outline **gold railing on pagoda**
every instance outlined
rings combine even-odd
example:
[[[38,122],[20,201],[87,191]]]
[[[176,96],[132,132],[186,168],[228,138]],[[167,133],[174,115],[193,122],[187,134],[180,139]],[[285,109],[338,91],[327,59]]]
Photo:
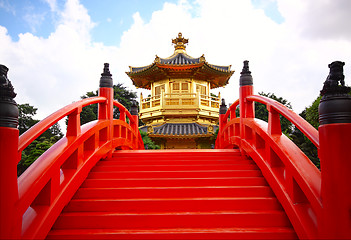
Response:
[[[161,109],[184,109],[195,108],[200,109],[205,108],[207,109],[212,108],[213,111],[218,112],[219,107],[220,103],[220,98],[216,97],[205,95],[200,94],[199,92],[195,93],[166,93],[162,92],[162,94],[150,97],[140,99],[141,102],[140,107],[141,107],[140,111],[141,113],[147,111]]]

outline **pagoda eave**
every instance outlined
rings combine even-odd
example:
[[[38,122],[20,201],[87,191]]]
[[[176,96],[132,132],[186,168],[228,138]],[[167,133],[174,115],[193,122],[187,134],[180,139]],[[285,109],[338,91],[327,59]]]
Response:
[[[132,80],[134,85],[139,88],[151,89],[151,83],[155,82],[169,78],[185,78],[183,77],[193,78],[210,82],[211,88],[215,88],[225,86],[232,75],[235,71],[226,71],[219,68],[216,69],[215,66],[210,65],[205,62],[202,62],[197,64],[179,65],[174,65],[155,63],[139,71],[131,72],[125,72]]]

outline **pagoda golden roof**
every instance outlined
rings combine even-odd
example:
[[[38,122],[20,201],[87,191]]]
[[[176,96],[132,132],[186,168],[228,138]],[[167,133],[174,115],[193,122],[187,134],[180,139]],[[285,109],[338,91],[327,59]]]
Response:
[[[231,66],[220,66],[209,64],[203,55],[198,58],[194,58],[188,55],[185,50],[188,39],[183,38],[181,33],[179,33],[177,38],[172,40],[172,43],[175,44],[175,49],[174,54],[167,58],[161,58],[157,56],[152,64],[141,67],[130,67],[130,71],[126,73],[131,79],[136,87],[150,89],[152,81],[153,82],[170,78],[172,79],[179,78],[191,78],[210,82],[211,88],[215,88],[225,86],[228,82],[234,71],[231,71]]]

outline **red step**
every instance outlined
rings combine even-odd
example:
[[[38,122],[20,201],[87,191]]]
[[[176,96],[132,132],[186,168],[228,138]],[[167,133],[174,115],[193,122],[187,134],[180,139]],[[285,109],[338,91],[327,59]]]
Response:
[[[251,198],[217,198],[153,198],[115,199],[72,199],[65,209],[66,212],[72,211],[73,212],[92,212],[90,211],[107,212],[111,211],[120,213],[125,212],[131,212],[137,210],[140,212],[162,212],[177,211],[181,212],[190,211],[196,212],[201,211],[217,211],[219,206],[221,206],[221,211],[242,210],[240,211],[261,210],[259,211],[268,210],[274,210],[281,209],[280,204],[275,197]]]
[[[125,229],[121,230],[117,229],[104,229],[104,231],[97,229],[76,229],[52,230],[47,239],[297,239],[294,230],[289,227],[271,228],[263,227],[265,228],[197,228],[153,229]]]
[[[75,195],[74,198],[81,199],[85,199],[124,198],[130,199],[131,198],[144,198],[148,197],[153,198],[163,198],[170,197],[168,198],[197,197],[241,197],[245,198],[252,197],[270,197],[275,196],[269,186],[199,186],[197,187],[135,187],[113,188],[80,188]]]
[[[286,227],[290,226],[290,222],[283,211],[254,211],[250,212],[236,211],[214,211],[210,212],[140,212],[121,213],[119,212],[65,212],[60,215],[53,227],[55,229],[128,229],[149,229],[172,228],[221,228],[238,227],[242,228],[247,227]]]
[[[190,186],[212,186],[210,185],[219,186],[261,186],[267,184],[263,177],[228,177],[206,178],[198,178],[146,178],[112,179],[86,179],[82,186],[84,188],[88,187],[89,188],[93,187],[98,188],[128,187],[159,187]]]
[[[94,167],[80,188],[58,218],[48,236],[49,239],[236,239],[295,239],[296,235],[284,211],[256,165],[253,161],[244,157],[236,150],[197,150],[149,151],[118,151],[114,153],[112,159],[102,160]]]
[[[103,165],[98,165],[91,171],[164,171],[171,171],[176,169],[179,170],[190,171],[195,169],[198,170],[256,170],[258,169],[257,165],[253,164],[251,160],[250,164],[210,164],[206,165],[200,164],[194,164],[188,165],[184,164],[162,165],[161,164],[157,165],[147,165],[140,163],[137,165],[116,165],[115,163],[108,165],[108,163]]]
[[[195,170],[190,171],[106,171],[92,172],[89,174],[89,178],[94,179],[105,179],[126,178],[190,178],[195,176],[200,177],[258,177],[262,177],[261,171],[257,170]]]

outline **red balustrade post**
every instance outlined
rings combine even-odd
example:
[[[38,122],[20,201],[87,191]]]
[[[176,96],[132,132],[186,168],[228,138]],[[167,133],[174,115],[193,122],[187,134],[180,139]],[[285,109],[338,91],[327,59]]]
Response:
[[[114,95],[113,84],[112,75],[109,70],[109,64],[105,62],[103,72],[101,75],[99,87],[99,96],[107,98],[107,102],[105,103],[100,103],[98,107],[98,120],[109,120],[110,124],[107,138],[111,141],[112,140],[113,132],[113,99]],[[112,152],[112,150],[109,155],[111,156]]]
[[[80,126],[81,126],[80,118],[80,114],[82,111],[82,107],[79,107],[72,113],[68,116],[68,121],[66,135],[67,137],[71,136],[76,137],[81,134],[81,130]]]
[[[280,119],[280,114],[269,104],[267,104],[267,109],[269,113],[268,120],[268,133],[271,135],[282,135]]]
[[[135,101],[132,101],[132,104],[130,112],[133,118],[131,122],[131,126],[136,135],[135,144],[136,148],[138,148],[138,144],[139,136],[138,138],[139,126],[139,122],[138,111],[138,107]]]
[[[218,148],[223,148],[223,146],[226,135],[223,131],[224,128],[228,121],[228,120],[225,116],[227,111],[227,107],[223,98],[219,110],[219,128],[220,134],[218,134],[220,138],[219,139],[219,144]]]
[[[351,143],[350,139],[351,135],[351,97],[346,93],[350,92],[350,88],[344,86],[343,63],[338,61],[329,64],[330,73],[321,92],[322,98],[319,107],[319,119],[320,123],[319,130],[319,138],[320,144],[319,155],[321,167],[321,190],[323,209],[322,223],[320,226],[320,237],[328,239],[351,239]],[[341,86],[337,84],[340,80]]]
[[[231,120],[237,117],[236,114],[236,108],[231,107],[230,103],[229,105],[230,113],[230,120]]]
[[[0,65],[0,194],[0,239],[15,239],[20,238],[21,226],[17,225],[16,204],[18,200],[17,166],[19,154],[18,153],[18,147],[19,131],[17,128],[19,111],[16,103],[13,99],[16,95],[16,94],[10,81],[7,77],[8,68],[4,65]]]
[[[244,120],[246,118],[253,118],[255,117],[254,110],[254,102],[250,101],[247,101],[247,97],[251,95],[253,95],[253,79],[251,73],[251,71],[249,71],[249,61],[245,60],[244,63],[243,70],[242,70],[239,82],[240,85],[239,92],[240,116],[240,133],[241,139],[245,139],[245,135]]]

